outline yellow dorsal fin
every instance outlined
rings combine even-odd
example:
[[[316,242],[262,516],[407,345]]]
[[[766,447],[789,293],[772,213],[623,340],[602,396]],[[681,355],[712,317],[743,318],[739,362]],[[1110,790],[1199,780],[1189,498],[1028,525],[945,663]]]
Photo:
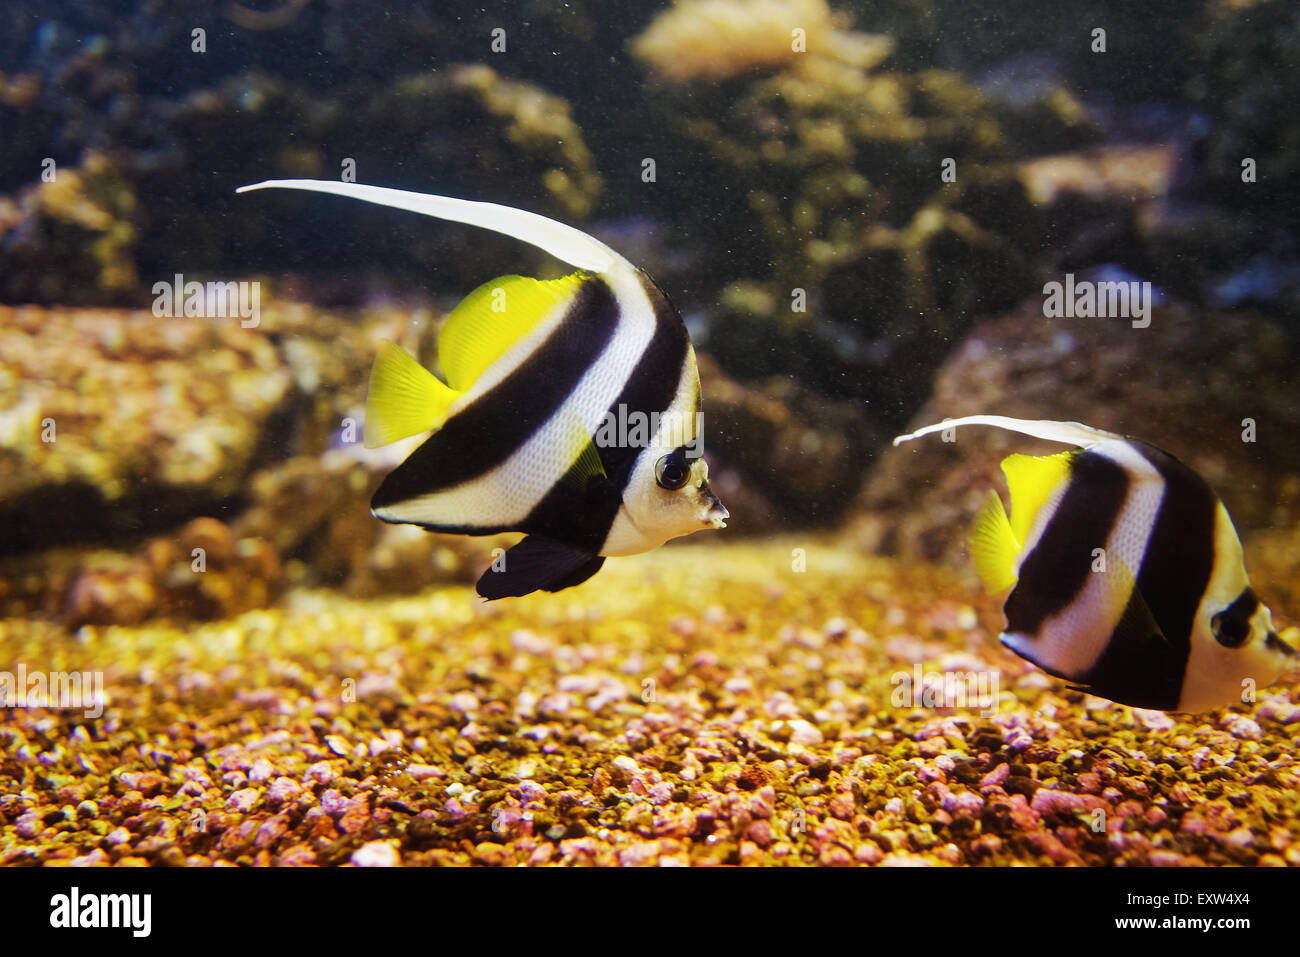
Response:
[[[1010,527],[1017,543],[1023,547],[1035,518],[1057,489],[1068,477],[1072,459],[1077,453],[1077,449],[1042,457],[1013,454],[1002,460],[1001,467],[1007,479],[1011,502]]]
[[[376,448],[425,431],[438,428],[445,422],[451,404],[461,393],[448,387],[395,343],[382,339],[370,376],[364,427],[364,443],[367,448]]]
[[[448,382],[454,389],[465,391],[512,345],[526,335],[561,304],[572,297],[587,274],[580,272],[559,279],[542,281],[522,276],[504,276],[484,283],[468,295],[451,313],[439,336],[439,360]]]
[[[996,491],[990,491],[988,499],[978,512],[968,540],[969,549],[977,572],[990,593],[1001,592],[1015,583],[1016,575],[1014,564],[1021,545],[1014,535],[1002,502]]]

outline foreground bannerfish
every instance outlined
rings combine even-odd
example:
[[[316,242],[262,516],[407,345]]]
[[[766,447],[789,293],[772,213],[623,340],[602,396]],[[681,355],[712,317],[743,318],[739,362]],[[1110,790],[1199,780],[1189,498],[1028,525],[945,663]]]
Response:
[[[964,425],[988,425],[1078,447],[1050,456],[1011,455],[1002,461],[1012,501],[1009,519],[995,491],[977,517],[969,542],[976,570],[992,593],[1014,586],[1004,605],[1007,624],[1001,643],[1049,673],[1076,683],[1078,688],[1134,707],[1195,712],[1241,701],[1249,682],[1261,689],[1298,662],[1295,651],[1274,633],[1271,614],[1251,590],[1238,537],[1224,506],[1200,476],[1168,454],[1148,444],[1072,422],[1030,421],[990,415],[976,415],[942,422],[894,439],[894,444]]]
[[[638,554],[700,529],[724,527],[729,514],[709,488],[700,432],[700,388],[695,355],[681,317],[649,277],[600,241],[572,227],[510,207],[371,186],[317,180],[276,180],[240,189],[287,188],[335,194],[489,229],[537,246],[580,271],[552,282],[511,275],[487,282],[459,303],[440,332],[438,348],[445,384],[391,341],[382,344],[371,375],[364,430],[368,448],[437,430],[382,482],[371,503],[372,513],[382,520],[473,536],[520,530],[528,535],[494,562],[477,583],[478,594],[489,599],[569,588],[595,575],[607,556]]]

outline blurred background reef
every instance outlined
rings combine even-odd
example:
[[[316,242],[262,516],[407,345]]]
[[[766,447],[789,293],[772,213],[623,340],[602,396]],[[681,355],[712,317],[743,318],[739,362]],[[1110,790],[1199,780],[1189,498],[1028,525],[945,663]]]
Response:
[[[1294,384],[1300,148],[1290,114],[1299,97],[1300,9],[1286,2],[1063,2],[1046,18],[1033,3],[1009,2],[975,16],[956,0],[894,0],[858,6],[813,0],[686,0],[660,8],[638,3],[388,4],[380,14],[357,2],[256,5],[66,3],[54,16],[44,4],[14,0],[0,12],[0,555],[0,613],[50,615],[70,625],[220,617],[273,602],[292,584],[338,588],[359,597],[475,578],[495,540],[454,539],[372,521],[364,504],[393,459],[350,443],[377,339],[395,337],[433,365],[436,330],[447,309],[486,277],[556,269],[521,243],[369,207],[270,194],[235,198],[234,186],[275,177],[334,177],[352,159],[359,181],[502,202],[559,218],[599,234],[653,274],[686,316],[701,353],[709,458],[736,537],[816,529],[866,550],[964,565],[961,530],[1011,447],[1009,437],[971,432],[958,451],[938,443],[894,453],[886,441],[911,421],[988,410],[1034,418],[1067,418],[1144,435],[1189,461],[1221,492],[1245,536],[1269,536],[1268,560],[1281,561],[1300,515],[1300,401]],[[1040,288],[1063,274],[1152,281],[1161,303],[1148,330],[1113,320],[1044,320]],[[153,317],[151,284],[181,271],[189,279],[258,278],[263,284],[261,326]],[[188,575],[186,555],[206,543],[214,574]],[[807,53],[792,52],[788,24],[805,29]],[[1257,443],[1239,441],[1246,417],[1259,422]],[[1106,53],[1090,50],[1095,26],[1107,29]],[[491,52],[493,28],[506,28],[506,51]],[[46,418],[56,421],[57,442],[38,441]],[[1242,182],[1242,158],[1256,161],[1257,182]],[[192,52],[194,27],[205,29],[206,53]]]

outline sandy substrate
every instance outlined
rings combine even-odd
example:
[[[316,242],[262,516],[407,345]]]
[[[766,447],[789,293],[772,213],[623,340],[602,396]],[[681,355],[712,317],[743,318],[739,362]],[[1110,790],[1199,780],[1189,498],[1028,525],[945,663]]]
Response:
[[[0,620],[0,663],[12,671],[102,670],[106,705],[102,718],[29,707],[0,712],[0,864],[258,865],[601,864],[1229,864],[1300,865],[1300,773],[1293,739],[1300,725],[1296,678],[1260,692],[1259,704],[1191,717],[1136,711],[1073,692],[997,646],[1000,608],[948,570],[892,562],[795,539],[760,544],[675,546],[633,559],[616,559],[579,590],[484,605],[465,588],[440,589],[414,598],[360,602],[321,592],[293,592],[282,607],[208,625],[66,630],[34,620]],[[917,662],[925,672],[975,673],[997,682],[996,708],[949,708],[900,698]]]

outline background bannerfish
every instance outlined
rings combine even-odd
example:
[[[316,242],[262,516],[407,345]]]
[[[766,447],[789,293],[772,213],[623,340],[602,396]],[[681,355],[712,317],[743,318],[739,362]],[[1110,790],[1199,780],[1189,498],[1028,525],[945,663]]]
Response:
[[[693,348],[680,315],[649,277],[600,241],[576,229],[532,213],[498,205],[377,187],[317,180],[276,180],[240,189],[287,188],[335,194],[494,230],[537,246],[579,269],[565,278],[546,281],[511,275],[487,282],[465,298],[449,316],[438,339],[445,384],[394,343],[382,343],[372,371],[365,420],[365,445],[374,447],[434,429],[433,434],[382,482],[371,503],[372,513],[384,521],[473,536],[521,530],[528,535],[492,564],[477,582],[478,594],[489,599],[570,588],[593,576],[607,557],[648,551],[679,535],[724,526],[729,514],[709,488],[700,433],[700,385]]]
[[[1032,663],[1088,692],[1140,708],[1195,712],[1241,701],[1248,680],[1263,688],[1297,662],[1296,652],[1275,634],[1270,611],[1254,595],[1245,569],[1241,545],[1225,507],[1201,477],[1172,456],[1148,444],[1072,422],[1030,421],[990,415],[975,415],[942,422],[894,439],[895,445],[935,432],[967,425],[988,425],[1078,447],[1050,456],[1011,455],[1002,461],[1012,500],[1009,518],[995,491],[977,517],[968,542],[975,567],[991,592],[1012,588],[1003,607],[1008,621],[1001,642]]]

